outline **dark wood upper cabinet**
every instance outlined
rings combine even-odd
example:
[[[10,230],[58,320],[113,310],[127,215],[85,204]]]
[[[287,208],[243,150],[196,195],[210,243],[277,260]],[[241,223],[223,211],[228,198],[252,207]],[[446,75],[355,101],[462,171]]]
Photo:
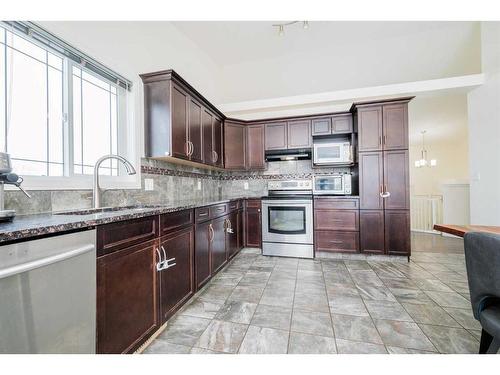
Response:
[[[386,253],[390,255],[410,255],[411,248],[410,241],[410,214],[409,210],[385,210],[385,243]]]
[[[376,151],[382,150],[383,125],[382,106],[380,105],[378,106],[374,106],[362,107],[357,109],[358,135],[358,148],[359,152]]]
[[[224,148],[224,157],[225,161],[224,164],[226,169],[239,170],[245,170],[247,164],[246,161],[246,154],[245,150],[246,146],[246,135],[247,133],[246,126],[226,120],[224,124],[224,137],[227,141]]]
[[[159,272],[161,322],[163,323],[173,315],[194,293],[194,277],[193,273],[194,265],[194,229],[192,226],[182,230],[178,231],[162,238],[160,242],[160,252],[165,251],[166,258],[170,267]]]
[[[203,163],[210,165],[214,165],[213,144],[213,131],[214,115],[208,109],[204,109],[202,115],[203,142]]]
[[[360,210],[360,251],[363,253],[384,254],[385,250],[384,233],[384,210]]]
[[[223,144],[223,122],[219,117],[214,117],[213,130],[213,160],[214,165],[222,169],[224,165]]]
[[[159,327],[158,310],[157,277],[156,264],[158,260],[156,251],[157,241],[149,241],[108,254],[97,258],[97,353],[119,354],[133,352]]]
[[[331,134],[331,118],[329,117],[324,117],[326,118],[322,118],[312,119],[312,135],[314,136],[329,135]]]
[[[265,169],[265,156],[264,125],[262,124],[260,125],[254,125],[246,126],[246,169],[250,170],[254,170]]]
[[[383,209],[383,199],[381,195],[383,192],[383,152],[365,152],[359,154],[359,185],[360,205],[360,209]]]
[[[173,83],[171,96],[172,100],[172,121],[171,125],[172,141],[172,156],[184,159],[189,158],[188,131],[188,111],[189,97],[186,91],[185,91],[179,86]]]
[[[287,124],[287,148],[292,149],[309,148],[312,146],[311,125],[311,120],[299,120],[297,121],[289,121]]]
[[[265,125],[265,150],[281,150],[287,148],[287,122],[280,122],[278,123],[271,123]]]
[[[384,209],[410,209],[409,196],[409,169],[408,150],[398,150],[396,151],[383,151],[384,169],[384,188],[383,188],[385,195],[389,195],[384,200]]]
[[[407,103],[398,103],[394,104],[388,104],[383,106],[383,150],[392,150],[407,149],[409,140],[408,133],[408,122]]]
[[[189,159],[196,162],[203,162],[202,153],[202,107],[200,103],[193,98],[189,98],[189,135],[188,140],[189,144],[188,149],[189,155]]]
[[[349,115],[345,115],[333,116],[331,122],[332,123],[331,128],[332,134],[352,133],[353,131],[353,119],[351,114],[347,114]]]

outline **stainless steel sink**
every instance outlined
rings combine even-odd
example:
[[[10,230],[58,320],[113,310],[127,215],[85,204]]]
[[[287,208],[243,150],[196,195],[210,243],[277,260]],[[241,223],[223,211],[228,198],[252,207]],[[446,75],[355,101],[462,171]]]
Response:
[[[154,205],[133,205],[131,206],[111,207],[93,208],[68,211],[55,212],[54,215],[90,215],[111,212],[129,210],[148,209],[158,207]]]

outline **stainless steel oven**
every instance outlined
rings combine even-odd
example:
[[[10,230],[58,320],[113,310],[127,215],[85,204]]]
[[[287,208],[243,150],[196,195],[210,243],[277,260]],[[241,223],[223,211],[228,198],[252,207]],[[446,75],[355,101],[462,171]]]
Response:
[[[269,196],[262,198],[262,231],[263,255],[283,256],[309,258],[313,258],[313,221],[312,198],[312,185],[311,180],[295,180],[291,181],[273,181],[268,184]]]

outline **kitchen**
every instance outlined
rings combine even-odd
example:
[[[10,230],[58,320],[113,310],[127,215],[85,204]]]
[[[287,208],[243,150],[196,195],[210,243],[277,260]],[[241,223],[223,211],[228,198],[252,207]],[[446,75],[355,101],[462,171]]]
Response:
[[[195,74],[184,75],[169,66],[156,66],[123,76],[94,58],[85,44],[74,44],[83,29],[90,31],[92,25],[52,22],[4,21],[0,26],[5,59],[6,85],[24,81],[16,74],[27,56],[45,66],[48,93],[58,89],[53,80],[72,92],[70,103],[53,104],[50,94],[45,98],[49,111],[69,109],[69,132],[61,129],[61,161],[52,155],[53,134],[59,126],[47,119],[47,156],[41,168],[20,145],[14,125],[32,114],[16,110],[16,100],[10,105],[7,148],[0,157],[1,198],[0,251],[0,278],[2,306],[0,310],[0,353],[177,354],[227,353],[258,354],[478,353],[483,343],[481,325],[472,315],[462,239],[440,237],[453,251],[433,254],[422,250],[410,231],[410,139],[412,103],[427,93],[405,87],[371,95],[354,95],[327,108],[307,108],[305,98],[294,111],[266,111],[270,104],[260,103],[260,111],[250,109],[250,103],[219,105]],[[313,31],[316,22],[298,21],[274,31],[282,32]],[[49,175],[54,185],[42,185]],[[459,26],[476,30],[477,24]],[[202,23],[184,34],[195,33]],[[39,143],[32,137],[32,148]]]

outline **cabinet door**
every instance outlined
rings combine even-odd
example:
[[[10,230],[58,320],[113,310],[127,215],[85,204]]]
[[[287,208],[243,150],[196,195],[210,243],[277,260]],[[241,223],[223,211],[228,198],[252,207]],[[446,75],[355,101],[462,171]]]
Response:
[[[212,275],[216,273],[226,262],[227,258],[226,249],[226,220],[229,216],[227,215],[211,221],[212,229],[210,249],[211,261],[211,271]]]
[[[226,232],[226,248],[228,259],[235,255],[239,249],[238,247],[239,239],[239,235],[238,218],[239,214],[238,211],[234,211],[227,217],[229,229]]]
[[[410,215],[409,210],[385,210],[385,245],[386,253],[390,255],[411,255],[410,229]]]
[[[156,264],[158,260],[156,253],[157,241],[150,241],[139,245],[120,250],[108,255],[97,257],[97,353],[129,353],[138,348],[159,326],[158,312],[157,279]]]
[[[247,126],[246,131],[247,131],[246,156],[246,169],[251,170],[260,170],[265,169],[264,132],[264,125],[255,125],[253,126]]]
[[[162,324],[168,319],[194,294],[194,280],[193,276],[194,256],[194,229],[191,227],[162,238],[160,245],[160,252],[165,251],[166,257],[170,266],[166,269],[160,271],[160,305]]]
[[[407,149],[409,140],[408,131],[408,124],[407,103],[401,104],[392,104],[383,106],[383,146],[384,150],[388,150]]]
[[[384,198],[384,205],[385,209],[410,209],[409,204],[409,171],[408,150],[400,150],[398,151],[387,151],[383,152],[384,156],[384,186],[383,188],[385,195],[390,194],[388,197]]]
[[[370,107],[360,108],[357,110],[358,132],[358,149],[360,152],[369,151],[377,151],[382,150],[382,108],[381,106],[372,106]]]
[[[214,164],[218,167],[222,168],[224,166],[223,153],[223,123],[221,119],[214,117],[213,128],[213,144]]]
[[[188,145],[188,107],[189,97],[183,89],[172,83],[172,97],[171,101],[172,105],[171,112],[172,150],[172,156],[180,158],[187,159],[189,154]]]
[[[384,212],[381,210],[360,210],[360,249],[362,253],[384,254]]]
[[[353,129],[353,120],[351,115],[344,115],[342,116],[336,116],[332,117],[332,134],[352,133]]]
[[[195,230],[195,279],[196,289],[198,290],[211,277],[210,260],[210,243],[211,233],[209,229],[210,222],[204,222],[196,225]]]
[[[244,219],[243,215],[244,211],[241,209],[237,211],[237,226],[236,224],[237,232],[237,236],[238,240],[237,247],[237,251],[241,250],[244,246]]]
[[[224,149],[225,169],[244,170],[246,165],[245,154],[246,133],[246,129],[244,125],[236,124],[225,120],[224,126],[225,132],[225,139],[229,141],[224,143]]]
[[[281,122],[279,123],[265,124],[265,150],[281,150],[287,148],[287,122]]]
[[[311,120],[300,120],[298,121],[291,121],[287,123],[287,148],[290,149],[310,148],[312,144],[311,127]]]
[[[247,247],[261,247],[261,235],[262,231],[261,224],[261,209],[253,207],[247,207],[245,214],[245,218],[246,244]]]
[[[190,154],[190,160],[197,162],[202,162],[202,107],[197,101],[190,97],[189,104],[189,134],[190,150],[188,150]]]
[[[312,134],[313,136],[326,135],[330,135],[331,133],[331,118],[327,117],[329,118],[323,118],[313,119],[312,122]]]
[[[203,163],[210,165],[214,165],[213,148],[213,127],[214,117],[212,113],[208,110],[204,108],[203,110],[202,119],[203,139],[202,137],[203,149],[203,153],[202,157],[203,159]]]
[[[365,152],[363,153],[359,153],[359,184],[360,206],[361,209],[383,209],[383,199],[381,196],[383,185],[383,152]]]

